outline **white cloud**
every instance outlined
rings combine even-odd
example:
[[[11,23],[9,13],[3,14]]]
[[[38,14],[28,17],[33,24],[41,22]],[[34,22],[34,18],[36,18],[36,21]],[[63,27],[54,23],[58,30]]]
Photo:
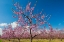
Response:
[[[1,23],[0,26],[7,26],[7,23]]]
[[[16,26],[18,25],[17,22],[12,22],[14,23],[11,23],[12,28],[18,27]]]
[[[2,28],[0,28],[0,35],[2,35]]]
[[[18,25],[17,22],[13,22],[8,24],[6,23],[0,23],[0,27],[4,27],[5,25],[5,27],[9,25],[13,26],[11,27],[14,28]]]

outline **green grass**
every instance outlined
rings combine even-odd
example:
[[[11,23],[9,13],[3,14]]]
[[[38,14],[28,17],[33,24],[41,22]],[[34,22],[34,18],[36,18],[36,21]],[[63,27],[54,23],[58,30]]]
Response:
[[[2,42],[1,38],[0,41],[1,42]]]
[[[33,39],[33,42],[48,42],[50,41],[48,40],[50,39]],[[62,41],[59,39],[54,39],[49,42],[51,42],[64,42],[64,38]],[[20,41],[23,42],[30,42],[30,39],[21,39]],[[2,39],[2,41],[0,41],[1,42],[8,42],[10,41],[6,40]],[[16,38],[14,41],[17,42],[18,42],[18,40]],[[13,41],[13,39],[12,38],[10,42],[14,42]]]

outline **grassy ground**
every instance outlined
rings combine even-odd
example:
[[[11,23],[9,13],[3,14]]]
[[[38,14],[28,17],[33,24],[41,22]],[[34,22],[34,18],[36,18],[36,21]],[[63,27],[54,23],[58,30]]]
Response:
[[[0,40],[0,42],[2,42],[2,40]]]
[[[47,39],[33,39],[33,42],[49,42],[49,39],[48,40]],[[51,40],[50,42],[64,42],[64,39],[62,41],[60,39],[53,39],[53,40]],[[0,42],[13,42],[13,39],[11,39],[11,41],[5,40],[4,39],[1,39]],[[22,39],[20,40],[21,42],[30,42],[30,40],[29,39]],[[18,42],[18,40],[17,39],[14,40],[15,42]],[[2,41],[1,41],[2,40]]]

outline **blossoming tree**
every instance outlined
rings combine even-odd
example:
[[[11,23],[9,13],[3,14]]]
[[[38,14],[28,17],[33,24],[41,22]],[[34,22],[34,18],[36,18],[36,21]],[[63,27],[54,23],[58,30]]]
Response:
[[[25,27],[23,26],[28,26],[30,35],[30,42],[32,42],[32,39],[38,35],[42,32],[38,32],[38,34],[36,33],[35,35],[31,35],[34,33],[32,32],[37,32],[37,27],[38,28],[43,25],[49,23],[47,21],[49,20],[51,15],[48,17],[48,15],[43,14],[42,11],[40,13],[36,13],[35,15],[34,10],[34,9],[36,5],[36,3],[32,8],[31,6],[31,2],[28,3],[24,9],[23,10],[23,6],[22,8],[18,2],[17,2],[13,4],[15,6],[16,10],[13,8],[12,9],[13,13],[17,15],[12,17],[17,18],[18,18],[18,21],[17,21],[20,26]],[[37,4],[37,1],[36,2]]]

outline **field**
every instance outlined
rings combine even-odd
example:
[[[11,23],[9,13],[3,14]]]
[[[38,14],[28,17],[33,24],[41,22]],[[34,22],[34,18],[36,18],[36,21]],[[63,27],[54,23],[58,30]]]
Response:
[[[61,39],[54,39],[50,41],[48,40],[50,39],[33,39],[33,42],[60,42],[64,42],[64,39],[61,41]],[[0,42],[13,42],[13,39],[10,40],[12,41],[1,39],[0,38]],[[22,39],[19,41],[24,42],[30,42],[30,40],[28,39]],[[18,42],[17,38],[16,40],[15,38],[14,42]]]

